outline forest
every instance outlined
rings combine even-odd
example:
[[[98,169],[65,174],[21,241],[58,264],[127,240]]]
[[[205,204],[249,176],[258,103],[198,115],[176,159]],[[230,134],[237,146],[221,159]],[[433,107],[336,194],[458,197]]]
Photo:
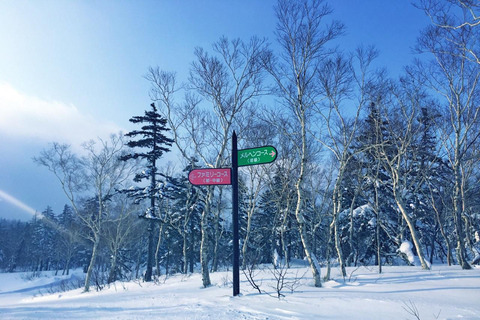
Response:
[[[414,48],[417,58],[395,79],[376,60],[380,53],[374,46],[360,46],[352,52],[343,51],[341,39],[346,24],[335,19],[330,7],[323,0],[279,1],[274,9],[276,14],[275,39],[252,38],[247,40],[222,37],[208,49],[196,47],[188,79],[177,79],[176,73],[151,66],[144,77],[151,85],[150,96],[152,103],[141,116],[135,115],[129,120],[139,129],[87,142],[78,148],[55,142],[32,160],[56,176],[69,202],[60,213],[48,207],[28,222],[0,220],[0,270],[4,272],[54,270],[65,275],[73,268],[83,268],[86,275],[84,291],[118,280],[137,279],[152,281],[165,274],[201,272],[203,287],[211,286],[210,273],[230,268],[232,264],[232,186],[194,186],[188,180],[188,172],[200,168],[227,168],[231,166],[231,142],[233,131],[237,132],[239,149],[273,145],[279,153],[275,162],[239,168],[240,264],[243,270],[252,270],[263,263],[287,267],[294,258],[306,261],[316,288],[329,279],[331,267],[339,268],[345,278],[347,266],[375,266],[381,274],[383,265],[416,264],[427,270],[434,263],[455,264],[470,270],[475,255],[480,251],[480,205],[480,4],[469,0],[420,0],[415,5],[431,19],[431,25],[420,31]],[[408,243],[415,255],[415,260],[398,249]],[[175,161],[163,161],[168,153]]]

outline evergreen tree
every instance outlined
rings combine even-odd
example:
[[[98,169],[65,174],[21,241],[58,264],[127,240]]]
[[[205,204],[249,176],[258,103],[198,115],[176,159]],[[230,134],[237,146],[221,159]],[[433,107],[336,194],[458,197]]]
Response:
[[[48,206],[42,213],[43,216],[41,220],[42,235],[43,245],[40,252],[42,253],[42,262],[41,270],[49,271],[51,268],[52,263],[56,262],[57,258],[56,245],[58,240],[57,227],[57,220],[54,213],[52,207]]]
[[[172,147],[173,140],[163,134],[171,129],[166,128],[167,120],[160,115],[154,103],[151,103],[151,111],[145,111],[145,116],[134,116],[129,121],[136,124],[144,124],[141,129],[132,131],[126,134],[127,137],[137,139],[128,141],[127,145],[131,148],[143,149],[144,151],[135,152],[121,157],[121,160],[140,159],[146,161],[146,170],[136,174],[134,180],[136,182],[140,182],[147,179],[151,181],[148,189],[137,187],[126,191],[138,201],[145,199],[150,199],[150,207],[142,217],[149,219],[148,234],[149,232],[148,246],[147,269],[145,275],[145,281],[152,281],[154,246],[153,242],[154,234],[155,221],[158,217],[156,211],[156,199],[160,190],[157,182],[157,178],[163,175],[158,172],[157,163],[164,153],[171,150],[167,147]]]
[[[261,261],[258,263],[265,263],[274,262],[275,257],[281,257],[288,265],[292,256],[293,246],[295,239],[299,239],[298,231],[294,228],[295,222],[295,218],[293,210],[296,196],[293,184],[290,175],[286,174],[286,170],[280,167],[276,169],[275,174],[267,184],[265,192],[260,197],[258,214],[253,217],[252,223],[255,227],[253,228],[255,232],[253,243],[258,246],[257,248],[261,253]]]
[[[363,246],[370,247],[365,252],[363,259],[369,260],[368,254],[371,253],[375,255],[375,264],[379,266],[380,274],[382,270],[382,255],[395,253],[399,244],[395,241],[398,228],[398,215],[395,209],[394,200],[392,196],[392,189],[391,180],[382,162],[381,152],[393,152],[394,147],[391,143],[387,127],[387,122],[381,114],[379,104],[372,102],[369,106],[366,118],[359,131],[354,149],[363,151],[357,155],[355,161],[362,168],[358,182],[363,184],[359,187],[361,190],[359,205],[369,204],[376,216],[374,220],[374,233],[362,233],[358,236],[366,236],[361,241]]]
[[[31,265],[31,260],[29,247],[31,243],[31,233],[30,222],[25,222],[1,219],[0,220],[0,270],[7,272],[13,272],[17,270],[17,268],[25,269]]]
[[[61,214],[59,215],[58,222],[60,226],[67,228],[72,224],[75,218],[74,215],[74,213],[71,207],[67,205],[65,205],[63,209]]]
[[[182,247],[181,269],[183,273],[192,272],[195,263],[199,260],[196,254],[199,250],[199,240],[201,236],[200,231],[200,217],[204,208],[205,188],[193,186],[188,180],[187,177],[189,171],[197,168],[195,159],[193,163],[184,168],[183,173],[176,177],[168,178],[168,182],[175,188],[166,188],[172,191],[169,196],[173,201],[173,208],[171,216],[169,218],[171,227],[179,234],[181,239],[178,248]]]
[[[36,213],[32,219],[29,226],[31,231],[26,234],[24,247],[25,246],[24,252],[27,253],[29,259],[32,264],[32,271],[42,271],[43,265],[43,259],[45,256],[45,244],[46,240],[41,219],[37,213]]]
[[[415,168],[423,184],[416,193],[414,212],[419,222],[419,230],[430,252],[430,263],[432,263],[436,250],[436,243],[441,243],[439,238],[439,232],[443,236],[448,252],[450,252],[450,241],[446,235],[446,229],[451,228],[449,233],[453,233],[453,221],[446,218],[444,214],[440,208],[444,207],[445,200],[440,190],[444,190],[447,185],[453,181],[453,174],[451,169],[445,161],[436,155],[437,145],[436,129],[434,118],[440,116],[429,109],[425,107],[421,109],[421,114],[418,119],[421,132],[421,136],[419,137],[415,152],[418,156]],[[447,254],[447,260],[449,260],[449,254]]]
[[[364,194],[362,188],[364,187],[363,180],[363,170],[361,158],[357,155],[352,155],[351,160],[345,165],[345,172],[340,183],[342,191],[341,196],[341,207],[346,209],[341,212],[342,217],[339,217],[339,224],[340,238],[343,252],[347,258],[346,263],[347,266],[351,265],[353,261],[358,259],[359,255],[358,249],[365,246],[365,244],[359,236],[365,233],[359,233],[357,229],[356,230],[357,221],[353,221],[357,218],[354,214],[354,209],[368,202],[364,198]]]
[[[60,259],[62,260],[61,264],[63,265],[63,275],[69,275],[69,272],[72,265],[73,264],[79,261],[75,261],[75,255],[79,255],[77,253],[80,246],[80,230],[79,223],[76,218],[74,214],[73,210],[69,205],[65,205],[62,212],[58,218],[58,239],[57,250],[59,251]]]

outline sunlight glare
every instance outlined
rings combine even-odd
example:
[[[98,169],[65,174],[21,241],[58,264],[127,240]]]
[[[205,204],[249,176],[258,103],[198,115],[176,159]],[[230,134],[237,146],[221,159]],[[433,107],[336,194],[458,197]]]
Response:
[[[2,199],[11,204],[12,204],[17,207],[32,215],[33,217],[36,213],[36,210],[35,210],[26,204],[16,198],[12,196],[0,189],[0,199]]]

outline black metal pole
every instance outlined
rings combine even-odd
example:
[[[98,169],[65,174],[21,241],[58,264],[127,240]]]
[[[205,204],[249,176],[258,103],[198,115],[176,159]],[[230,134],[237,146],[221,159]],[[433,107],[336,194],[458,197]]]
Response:
[[[234,130],[232,137],[232,213],[233,235],[233,296],[236,296],[240,294],[239,264],[239,227],[238,204],[238,165],[237,136]]]

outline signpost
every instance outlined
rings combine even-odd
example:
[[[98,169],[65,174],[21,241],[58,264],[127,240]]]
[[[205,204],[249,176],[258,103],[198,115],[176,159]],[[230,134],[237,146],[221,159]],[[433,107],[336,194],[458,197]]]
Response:
[[[239,243],[239,219],[238,196],[238,163],[237,136],[234,130],[232,137],[232,204],[232,216],[233,238],[233,264],[232,268],[233,274],[233,296],[236,296],[240,294],[239,259],[240,254]]]
[[[231,177],[231,168],[209,168],[207,169],[195,169],[190,172],[188,177],[190,182],[194,185],[230,185],[232,180]]]
[[[245,166],[263,164],[270,163],[276,160],[277,154],[277,150],[272,146],[266,146],[260,147],[255,148],[238,150],[238,166]]]
[[[272,146],[266,146],[248,149],[237,150],[237,136],[234,130],[232,137],[232,168],[222,168],[194,169],[189,174],[189,181],[194,185],[232,185],[232,214],[233,236],[233,297],[240,294],[239,262],[240,258],[239,239],[239,225],[238,202],[238,167],[270,163],[276,160],[277,154],[277,150]]]

